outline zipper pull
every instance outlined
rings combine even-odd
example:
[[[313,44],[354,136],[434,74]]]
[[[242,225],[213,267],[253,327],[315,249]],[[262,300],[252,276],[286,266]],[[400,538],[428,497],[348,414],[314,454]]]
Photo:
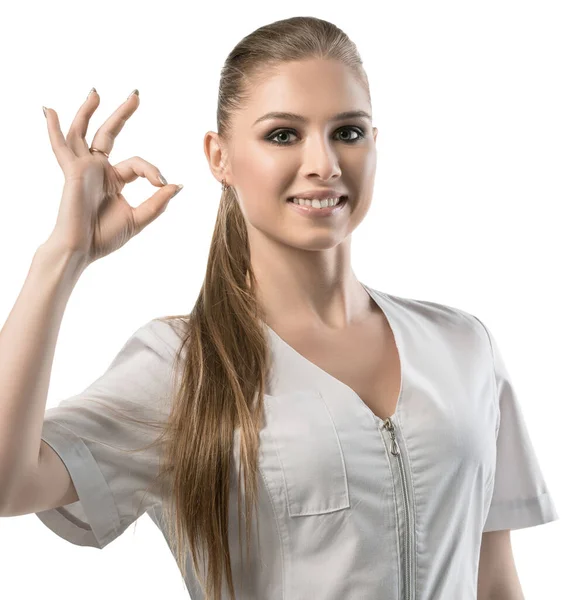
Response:
[[[400,450],[396,440],[393,422],[388,418],[384,421],[383,426],[390,432],[392,440],[391,452],[394,456],[398,456],[400,454]]]

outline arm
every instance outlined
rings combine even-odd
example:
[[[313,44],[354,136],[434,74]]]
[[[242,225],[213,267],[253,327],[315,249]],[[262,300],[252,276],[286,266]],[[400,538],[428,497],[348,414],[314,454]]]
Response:
[[[502,530],[483,533],[480,554],[478,581],[478,591],[477,600],[525,600],[514,562],[510,536],[510,530]]]
[[[84,263],[80,256],[61,247],[49,239],[36,250],[26,281],[0,333],[0,510],[9,505],[12,495],[24,485],[22,478],[36,471],[39,461],[42,429],[55,347],[65,308],[74,287],[84,268]]]

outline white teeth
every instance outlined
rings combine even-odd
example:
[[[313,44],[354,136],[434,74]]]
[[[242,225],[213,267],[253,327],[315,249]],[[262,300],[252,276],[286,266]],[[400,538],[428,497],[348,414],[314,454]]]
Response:
[[[340,202],[341,198],[332,198],[320,200],[321,199],[309,199],[293,198],[292,201],[300,205],[306,206],[310,206],[316,208],[321,208],[334,206]]]

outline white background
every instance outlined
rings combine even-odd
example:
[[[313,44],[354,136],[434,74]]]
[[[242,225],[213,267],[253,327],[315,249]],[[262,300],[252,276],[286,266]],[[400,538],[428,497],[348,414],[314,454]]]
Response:
[[[57,110],[64,133],[93,85],[102,98],[88,131],[89,143],[98,127],[135,87],[142,101],[114,145],[112,164],[136,154],[157,165],[169,182],[186,185],[165,213],[122,249],[90,266],[80,279],[67,306],[57,344],[47,407],[79,392],[100,375],[133,331],[153,317],[190,312],[201,286],[221,189],[210,171],[203,150],[204,133],[214,129],[219,72],[228,53],[242,37],[268,22],[299,15],[321,17],[341,27],[357,44],[370,80],[374,123],[378,130],[378,167],[371,210],[353,235],[353,268],[360,281],[384,292],[456,306],[480,317],[495,334],[514,383],[540,464],[561,519],[556,522],[512,532],[514,555],[526,599],[565,598],[572,588],[572,478],[562,474],[573,471],[574,335],[573,303],[575,110],[575,8],[569,1],[395,2],[289,2],[289,10],[273,3],[217,2],[194,8],[192,2],[11,2],[0,9],[3,90],[0,96],[2,189],[0,200],[0,323],[4,324],[24,282],[35,250],[52,232],[64,178],[50,146],[42,104]],[[0,519],[0,597],[7,599],[55,597],[62,599],[189,598],[163,537],[146,515],[103,551],[72,545],[56,536],[33,515]],[[134,207],[157,189],[141,178],[124,192]]]

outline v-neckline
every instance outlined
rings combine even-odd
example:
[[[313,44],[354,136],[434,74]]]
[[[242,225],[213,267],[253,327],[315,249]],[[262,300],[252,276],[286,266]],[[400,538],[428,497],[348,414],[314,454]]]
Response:
[[[396,345],[400,366],[400,388],[396,402],[394,413],[387,418],[395,422],[400,409],[404,390],[404,358],[402,354],[402,345],[398,339],[398,326],[389,315],[389,311],[386,311],[383,306],[383,302],[379,299],[372,289],[361,282],[359,282],[369,295],[376,303],[388,321]],[[376,421],[382,423],[386,420],[375,414],[371,408],[367,405],[356,391],[344,382],[329,373],[305,357],[289,344],[264,321],[265,326],[278,341],[291,352],[297,355],[302,360],[316,370],[322,373],[328,378],[354,395],[369,412]]]

